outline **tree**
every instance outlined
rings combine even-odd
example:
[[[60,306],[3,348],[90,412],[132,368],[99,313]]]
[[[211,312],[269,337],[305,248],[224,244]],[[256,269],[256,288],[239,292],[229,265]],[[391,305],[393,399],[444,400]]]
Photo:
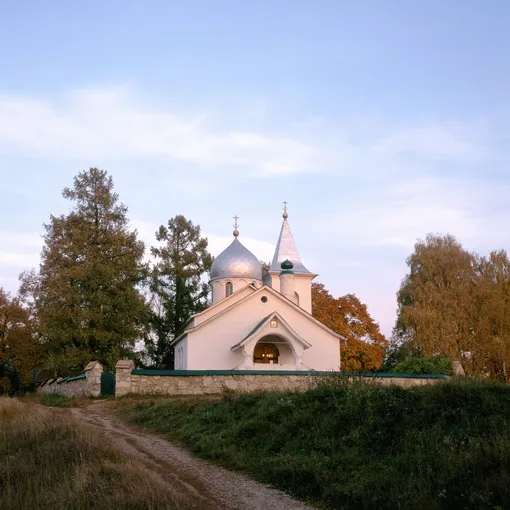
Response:
[[[51,216],[49,224],[45,224],[44,246],[39,272],[23,273],[21,291],[31,303],[38,322],[45,351],[55,372],[66,373],[81,371],[87,362],[96,359],[111,369],[117,360],[132,353],[135,341],[140,335],[139,321],[146,308],[139,287],[146,275],[146,269],[142,262],[145,247],[137,238],[137,232],[129,229],[126,207],[120,201],[114,190],[113,178],[105,171],[91,168],[75,176],[73,187],[63,189],[63,197],[75,204],[69,215]]]
[[[183,328],[191,316],[202,311],[207,307],[209,288],[202,278],[210,269],[213,259],[207,249],[208,245],[207,238],[202,237],[200,226],[194,224],[180,214],[168,221],[167,225],[161,225],[156,234],[156,240],[161,244],[150,249],[155,260],[150,279],[151,302],[150,323],[150,334],[147,339],[148,353],[157,368],[173,368],[173,351],[169,344]]]
[[[476,334],[476,342],[471,343],[469,359],[473,372],[506,382],[510,381],[510,262],[505,250],[491,252],[489,257],[477,257],[476,269],[478,274],[475,298],[475,309],[474,330]]]
[[[361,303],[355,295],[349,294],[335,299],[326,289],[323,284],[315,283],[312,286],[312,304],[313,316],[331,329],[345,338],[341,345],[341,354],[342,370],[350,372],[376,371],[380,369],[385,356],[385,349],[387,342],[378,325],[369,315],[366,305]]]
[[[259,260],[262,270],[262,280],[268,274],[270,269],[271,263],[266,261],[260,260]]]
[[[398,307],[398,315],[394,333],[408,343],[417,355],[430,356],[442,354],[448,356],[452,361],[466,359],[466,355],[472,351],[476,337],[474,319],[477,277],[474,256],[462,248],[461,244],[452,235],[435,235],[429,234],[425,240],[419,240],[415,245],[414,253],[406,260],[410,272],[404,279],[397,295]]]
[[[1,367],[13,367],[20,376],[22,382],[27,383],[30,381],[30,371],[31,369],[40,367],[40,345],[34,332],[28,311],[22,306],[18,299],[13,298],[0,287],[0,373],[2,372]]]

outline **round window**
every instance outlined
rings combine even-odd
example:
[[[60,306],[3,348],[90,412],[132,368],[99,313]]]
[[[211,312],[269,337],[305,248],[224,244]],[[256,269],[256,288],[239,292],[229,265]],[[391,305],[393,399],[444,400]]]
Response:
[[[268,300],[267,296],[262,296],[261,298],[261,302],[264,303],[264,304],[268,302]]]

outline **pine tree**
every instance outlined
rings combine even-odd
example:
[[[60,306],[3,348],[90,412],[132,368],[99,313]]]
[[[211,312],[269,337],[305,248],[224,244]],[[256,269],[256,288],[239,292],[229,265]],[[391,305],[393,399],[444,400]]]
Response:
[[[137,232],[129,229],[126,207],[119,202],[119,197],[114,191],[113,179],[106,171],[91,168],[81,172],[75,177],[73,187],[63,189],[63,197],[74,203],[74,207],[67,215],[51,216],[50,222],[44,226],[46,231],[39,273],[34,272],[22,275],[22,291],[31,298],[48,358],[56,372],[65,373],[81,370],[86,363],[96,359],[111,369],[119,358],[132,355],[135,341],[140,337],[140,320],[145,311],[145,305],[139,287],[146,275],[146,269],[142,262],[144,251],[144,244],[137,240]]]
[[[151,302],[150,323],[150,332],[146,341],[148,352],[154,366],[161,368],[173,369],[173,351],[170,346],[171,341],[180,333],[188,320],[193,314],[203,311],[208,305],[209,288],[202,278],[211,268],[213,258],[207,250],[208,242],[206,238],[202,237],[200,227],[188,220],[181,214],[168,221],[167,225],[161,225],[156,234],[156,239],[160,244],[150,250],[155,260],[150,279]]]

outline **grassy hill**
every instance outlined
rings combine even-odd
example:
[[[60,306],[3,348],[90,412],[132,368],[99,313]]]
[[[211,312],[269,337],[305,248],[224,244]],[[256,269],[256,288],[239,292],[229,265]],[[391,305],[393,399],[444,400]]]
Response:
[[[144,426],[182,442],[200,456],[249,474],[259,480],[273,485],[301,498],[327,508],[344,509],[487,509],[510,508],[510,388],[499,384],[468,382],[453,382],[407,390],[396,387],[386,388],[356,383],[349,387],[341,381],[304,393],[272,393],[252,395],[228,395],[219,399],[184,399],[123,402],[132,423]]]

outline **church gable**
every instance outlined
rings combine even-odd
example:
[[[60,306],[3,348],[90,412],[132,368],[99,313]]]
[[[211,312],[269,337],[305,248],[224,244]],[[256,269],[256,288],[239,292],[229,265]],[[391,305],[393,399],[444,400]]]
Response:
[[[304,350],[313,346],[305,340],[291,328],[288,324],[277,312],[273,312],[262,320],[255,328],[251,330],[248,334],[242,341],[231,347],[232,351],[242,348],[250,344],[254,344],[261,338],[268,335],[279,336],[283,335],[282,338],[289,338],[293,340],[293,342],[300,346]]]
[[[336,339],[342,339],[344,338],[328,328],[312,316],[295,304],[270,287],[266,286],[256,290],[251,286],[247,286],[250,287],[239,291],[239,299],[230,301],[230,297],[208,309],[195,317],[195,327],[186,330],[186,334],[192,332],[207,326],[225,315],[236,316],[238,321],[240,313],[239,309],[242,305],[249,310],[250,317],[254,318],[258,318],[259,321],[271,313],[277,312],[288,321],[297,322],[308,330],[314,331],[319,328]],[[217,312],[213,314],[207,313],[213,311]],[[201,320],[197,324],[197,319]]]
[[[274,370],[332,370],[338,368],[340,361],[340,344],[339,337],[296,305],[270,287],[264,286],[230,306],[222,310],[186,333],[189,357],[188,369],[209,369]]]
[[[193,327],[197,326],[207,321],[216,315],[233,306],[240,301],[251,295],[256,289],[254,285],[248,284],[238,290],[228,297],[211,306],[202,312],[193,316]]]

